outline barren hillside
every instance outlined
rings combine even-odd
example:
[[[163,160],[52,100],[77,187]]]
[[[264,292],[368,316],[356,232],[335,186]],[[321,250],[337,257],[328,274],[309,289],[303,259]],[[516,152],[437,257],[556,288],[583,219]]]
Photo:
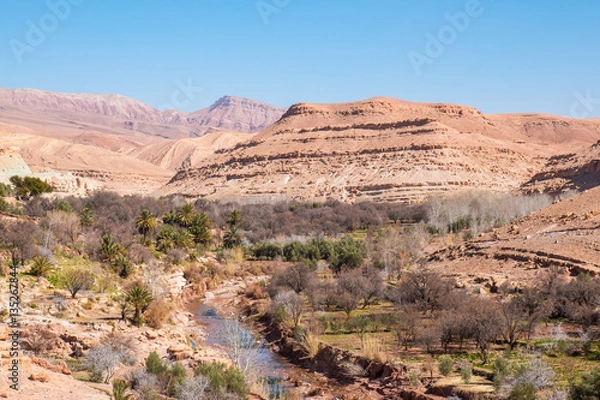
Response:
[[[473,187],[502,191],[515,189],[543,168],[547,158],[568,150],[577,151],[600,138],[600,123],[541,115],[485,115],[473,108],[459,105],[413,103],[390,98],[376,98],[354,103],[319,105],[302,103],[292,106],[280,120],[250,141],[202,162],[198,167],[179,172],[161,192],[216,198],[243,196],[265,199],[286,197],[305,200],[332,198],[344,201],[370,200],[411,202],[421,200],[431,194]]]

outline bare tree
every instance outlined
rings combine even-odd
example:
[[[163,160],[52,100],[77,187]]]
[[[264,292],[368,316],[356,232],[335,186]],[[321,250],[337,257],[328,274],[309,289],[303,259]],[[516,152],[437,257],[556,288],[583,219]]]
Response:
[[[303,312],[305,307],[305,301],[303,297],[295,292],[291,290],[290,291],[279,293],[276,295],[272,301],[272,307],[277,310],[281,308],[285,311],[286,317],[292,321],[292,326],[294,329],[298,326]]]
[[[90,349],[85,358],[87,367],[92,374],[100,378],[104,377],[104,382],[107,384],[112,377],[117,366],[121,363],[126,363],[131,365],[136,362],[135,351],[135,341],[128,337],[112,333],[103,338],[101,344]]]
[[[259,345],[258,338],[242,326],[238,321],[228,320],[223,324],[219,333],[224,343],[224,349],[227,356],[232,362],[246,377],[250,377],[260,368],[259,361]]]
[[[61,279],[64,286],[69,292],[74,299],[78,293],[83,290],[89,290],[93,285],[95,280],[94,276],[92,272],[86,269],[82,268],[72,268],[65,270],[62,274]]]
[[[310,267],[303,263],[295,263],[275,275],[271,281],[269,289],[269,293],[273,298],[279,290],[292,290],[298,294],[308,289],[317,279],[315,272],[310,269]]]

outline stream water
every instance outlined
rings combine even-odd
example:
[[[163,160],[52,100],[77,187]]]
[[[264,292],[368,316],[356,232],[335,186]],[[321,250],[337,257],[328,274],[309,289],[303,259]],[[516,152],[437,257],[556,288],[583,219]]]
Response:
[[[203,325],[207,333],[206,344],[232,349],[232,336],[236,336],[236,341],[241,343],[237,358],[250,362],[253,371],[259,371],[260,376],[267,386],[270,393],[270,399],[276,399],[285,398],[284,394],[289,390],[290,386],[286,379],[292,368],[286,361],[268,348],[263,340],[241,324],[232,320],[221,317],[216,309],[199,300],[188,305],[188,307],[197,321]]]

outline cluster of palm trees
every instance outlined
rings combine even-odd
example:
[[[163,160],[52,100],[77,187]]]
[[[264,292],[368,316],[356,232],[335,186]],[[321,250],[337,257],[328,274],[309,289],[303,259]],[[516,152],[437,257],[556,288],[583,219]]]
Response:
[[[204,213],[198,213],[190,203],[186,203],[178,211],[172,210],[163,215],[161,228],[156,235],[156,249],[163,252],[176,248],[188,248],[197,244],[206,245],[210,243],[212,239],[211,229],[212,223]],[[151,244],[151,238],[153,234],[159,226],[159,219],[150,210],[143,210],[140,215],[136,220],[136,226],[138,230],[143,236],[143,243],[147,245]]]

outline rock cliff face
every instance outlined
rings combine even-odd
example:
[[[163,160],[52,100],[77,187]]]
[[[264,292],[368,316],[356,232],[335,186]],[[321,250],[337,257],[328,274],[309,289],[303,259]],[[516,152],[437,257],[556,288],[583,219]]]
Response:
[[[292,106],[279,121],[247,142],[241,143],[202,162],[197,167],[183,170],[176,174],[161,192],[213,198],[252,197],[268,200],[286,198],[308,200],[333,198],[344,201],[364,200],[414,202],[433,194],[468,188],[485,188],[498,191],[514,190],[542,169],[546,159],[568,148],[580,148],[582,144],[600,138],[600,125],[558,117],[526,115],[522,116],[487,116],[473,108],[459,105],[414,103],[388,98],[375,98],[355,103],[323,105],[301,103]],[[544,124],[534,125],[535,120],[543,119]]]

